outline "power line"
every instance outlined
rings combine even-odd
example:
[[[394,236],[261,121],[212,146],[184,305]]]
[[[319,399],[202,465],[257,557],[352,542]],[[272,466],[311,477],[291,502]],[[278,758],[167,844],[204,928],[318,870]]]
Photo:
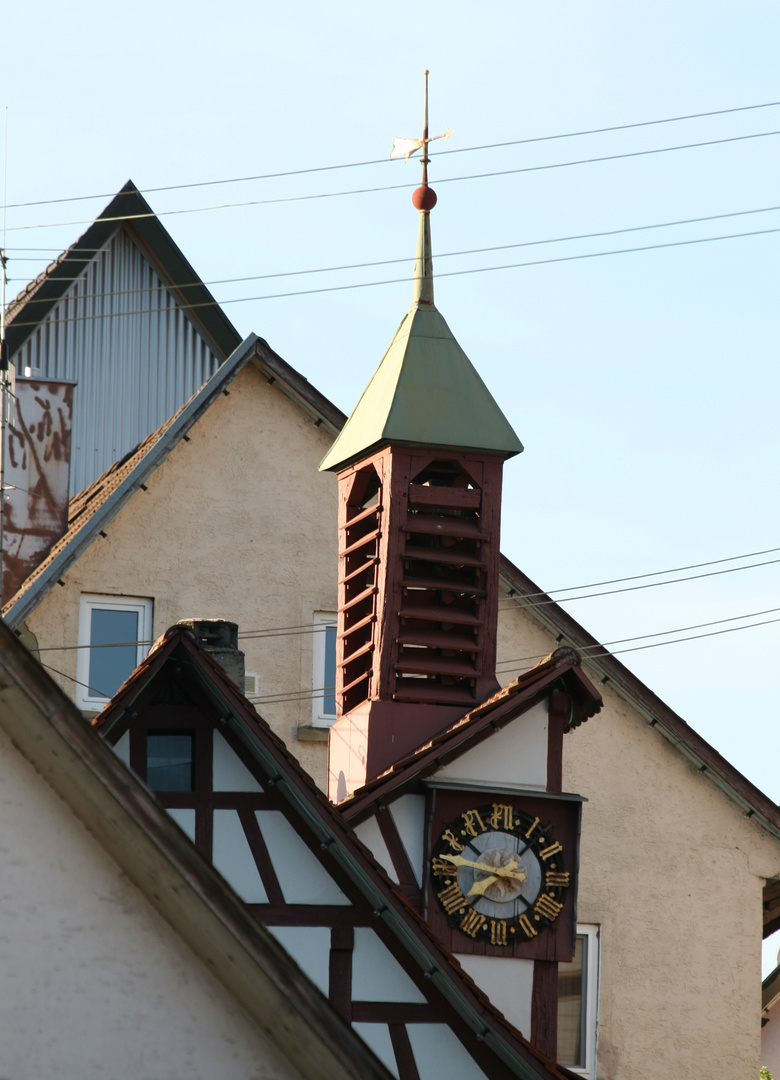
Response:
[[[578,159],[564,162],[522,167],[454,177],[441,177],[436,180],[436,185],[522,174],[588,164],[592,164],[726,144],[779,135],[780,131],[776,130],[672,146]],[[400,190],[416,186],[412,181],[397,184],[355,189],[225,203],[205,206],[98,218],[99,222],[108,223],[155,218],[236,208],[291,203]],[[92,219],[13,226],[7,230],[14,232],[50,228],[68,227],[94,224]]]
[[[478,267],[437,273],[437,279],[459,276],[554,264],[608,256],[635,253],[772,234],[780,231],[780,227],[718,236],[698,238],[606,251],[585,253],[488,267]],[[220,302],[213,300],[186,304],[176,303],[180,310],[193,310],[211,306],[224,306],[228,304],[271,300],[398,284],[410,284],[414,278],[400,278],[291,291],[280,293],[227,299]],[[147,315],[168,311],[167,306],[130,311],[100,313],[51,319],[50,324],[86,321],[142,315]],[[39,325],[38,321],[14,323],[15,326]]]
[[[658,571],[632,575],[615,579],[611,579],[590,583],[585,585],[526,593],[523,595],[523,599],[549,596],[551,593],[601,587],[601,586],[615,584],[668,574],[680,573],[684,571],[746,559],[774,553],[780,551],[780,548],[771,548],[731,557],[727,557]],[[512,600],[515,598],[510,596],[502,600]],[[736,567],[735,570],[749,568],[747,567]],[[687,579],[671,579],[670,583],[675,580],[689,580]]]
[[[624,649],[608,650],[602,645],[596,646],[605,650],[600,653],[592,653],[582,657],[585,662],[622,654],[707,638],[773,624],[780,622],[780,618],[758,621],[757,622],[738,627],[733,627],[701,634],[697,634],[682,638],[677,638],[666,641],[656,642]],[[315,691],[300,690],[261,697],[253,697],[252,700],[263,704],[288,702],[293,703],[322,695],[329,688],[322,688]],[[521,673],[533,669],[525,667]],[[508,674],[505,670],[499,674]],[[537,659],[537,657],[531,657],[527,659]]]
[[[511,243],[437,254],[435,260],[479,254],[484,254],[527,247],[578,241],[707,222],[737,217],[774,212],[780,210],[780,205],[771,206],[643,225],[543,239]],[[411,262],[411,257],[404,257],[341,265],[211,280],[202,282],[207,287],[218,285],[338,272]],[[75,302],[118,296],[166,292],[194,287],[195,282],[168,284],[161,281],[159,285],[73,295],[68,298]],[[83,272],[72,278],[58,278],[59,282],[77,282],[83,279]],[[13,323],[18,327],[38,325],[39,320]],[[82,261],[79,254],[74,254],[71,261]],[[71,260],[66,256],[58,265]],[[34,296],[28,303],[36,303]]]
[[[280,627],[262,628],[239,632],[238,636],[241,641],[319,633],[325,633],[328,628],[325,624],[304,623]],[[591,594],[580,598],[590,598],[684,582],[779,563],[780,558],[698,575],[670,579],[659,582],[650,582],[624,589],[609,590],[602,593]],[[751,553],[704,562],[657,572],[651,572],[570,588],[581,589],[634,580],[729,562],[775,552],[780,548],[772,548]],[[500,602],[506,607],[538,607],[561,602],[549,598],[549,592],[567,590],[548,590],[517,596],[506,597]],[[151,640],[134,640],[109,643],[39,647],[36,651],[75,651],[85,649],[98,649],[122,647],[150,646],[155,642]],[[757,612],[680,629],[686,630],[738,619],[751,618],[768,612]],[[545,597],[545,601],[537,602],[535,597]],[[671,630],[662,633],[675,633],[681,631]],[[642,638],[655,635],[638,635]],[[569,600],[579,598],[569,596]],[[503,661],[508,664],[516,661]],[[532,600],[526,605],[525,600]]]
[[[780,105],[780,101],[750,105],[657,119],[549,135],[532,137],[462,148],[449,148],[435,151],[435,156],[468,153],[613,132],[762,109]],[[309,167],[272,173],[151,187],[144,189],[146,194],[283,178],[300,175],[388,164],[390,159],[386,158],[322,166]],[[115,197],[115,192],[22,202],[8,204],[9,208],[24,208],[34,206],[51,205]],[[132,189],[126,194],[145,194],[140,189]]]
[[[606,646],[682,633],[688,631],[756,617],[780,611],[778,607],[668,630],[618,639],[587,646],[576,646],[584,661],[635,651],[710,637],[780,622],[780,618],[764,620],[738,627],[733,627],[704,634],[698,634],[618,650],[605,648]],[[315,689],[303,689],[260,696],[253,696],[251,700],[267,704],[309,699],[328,696],[334,692],[335,687],[322,687]],[[100,648],[144,645],[152,643],[135,641],[95,646],[71,646],[38,648],[36,652],[51,651],[68,651],[81,648]],[[526,662],[544,658],[545,654],[537,654],[510,660],[499,661],[496,667],[502,666],[501,674],[505,674]],[[273,636],[282,636],[295,630],[305,630],[314,631],[313,627],[302,624],[282,631],[254,631],[241,637]],[[54,673],[94,692],[99,693],[94,687],[45,663],[42,665]],[[605,650],[598,653],[592,650]]]
[[[761,567],[778,563],[780,559],[773,559],[758,563],[752,563],[745,566],[735,567],[656,582],[649,582],[642,585],[638,585],[575,596],[570,596],[557,599],[532,600],[530,604],[521,603],[525,598],[518,596],[505,598],[514,606],[537,608],[553,604],[560,604],[576,600],[606,596],[695,580],[737,572],[743,570]],[[506,606],[505,601],[501,602]]]
[[[586,661],[638,651],[707,638],[778,623],[780,618],[774,618],[736,627],[731,627],[711,632],[642,645],[624,649],[608,650],[602,645],[592,647],[605,649],[602,653],[588,653],[582,658]],[[263,696],[252,696],[252,701],[264,704],[293,702],[327,696],[333,692],[335,688],[324,687],[314,690],[299,690]],[[47,664],[42,664],[46,669],[78,685],[83,686],[97,693],[93,687]],[[639,637],[661,636],[657,635],[643,635]],[[620,640],[628,641],[637,639],[628,638]],[[700,626],[714,625],[705,623]],[[680,631],[670,631],[667,633],[675,633]],[[526,659],[536,659],[536,657],[530,657]],[[767,609],[771,611],[779,609]]]
[[[637,635],[620,639],[615,639],[586,646],[576,646],[577,650],[583,659],[589,659],[593,650],[606,648],[608,646],[652,638],[663,637],[673,634],[683,633],[692,630],[705,628],[729,622],[741,621],[780,611],[780,606],[752,613],[704,622],[661,632]],[[514,669],[517,665],[536,660],[544,659],[549,654],[543,653],[509,660],[499,660],[496,666],[509,665],[508,671]],[[503,670],[498,674],[506,674]]]
[[[326,632],[328,628],[323,624],[300,624],[295,626],[255,630],[239,633],[239,640],[247,640],[307,634]],[[39,653],[45,651],[70,651],[113,648],[152,646],[155,640],[132,640],[127,641],[93,644],[70,645],[39,647],[34,651]]]

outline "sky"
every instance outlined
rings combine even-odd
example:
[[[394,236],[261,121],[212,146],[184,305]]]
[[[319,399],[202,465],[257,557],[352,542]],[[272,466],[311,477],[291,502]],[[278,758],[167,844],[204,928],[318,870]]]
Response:
[[[5,13],[1,103],[6,106],[6,231],[10,297],[77,236],[129,178],[136,183],[242,335],[256,332],[345,412],[351,411],[410,303],[416,219],[409,195],[419,182],[419,163],[388,160],[393,137],[421,134],[423,69],[430,69],[430,133],[454,132],[432,146],[430,180],[440,199],[431,219],[437,306],[523,440],[525,452],[506,465],[501,549],[601,641],[612,643],[621,660],[774,801],[780,799],[776,703],[770,685],[780,641],[780,481],[778,457],[778,251],[780,247],[780,81],[777,70],[780,6],[768,0],[611,0],[495,3],[480,13],[472,2],[294,4],[140,0],[131,9],[79,1],[12,6]],[[734,214],[715,220],[571,240],[566,238]],[[627,591],[590,584],[648,574]],[[737,109],[717,115],[630,127],[624,125]],[[760,235],[688,244],[683,241],[761,231]],[[671,645],[658,641],[729,631]],[[730,559],[683,573],[668,570]],[[665,244],[652,250],[599,254]]]

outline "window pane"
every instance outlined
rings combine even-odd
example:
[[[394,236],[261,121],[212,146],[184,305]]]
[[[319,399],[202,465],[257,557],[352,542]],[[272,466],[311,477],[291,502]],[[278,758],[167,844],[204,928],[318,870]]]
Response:
[[[322,707],[323,715],[336,715],[335,689],[336,673],[336,636],[337,630],[335,625],[328,625],[325,630],[325,641],[324,686],[325,690]]]
[[[575,952],[571,963],[559,963],[558,968],[558,1062],[570,1067],[584,1067],[586,1000],[585,993],[587,966],[587,937],[578,935],[576,939]]]
[[[186,733],[167,734],[147,733],[147,785],[151,790],[163,792],[188,792],[193,790],[193,735]]]
[[[136,667],[138,651],[136,643],[112,647],[90,648],[89,679],[90,695],[111,698]],[[93,608],[91,612],[90,646],[105,646],[120,642],[138,642],[139,612],[130,610],[114,610]]]

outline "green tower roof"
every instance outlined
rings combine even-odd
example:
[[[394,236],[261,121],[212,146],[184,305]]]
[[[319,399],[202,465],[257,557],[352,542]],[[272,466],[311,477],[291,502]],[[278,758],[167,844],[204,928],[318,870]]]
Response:
[[[424,175],[423,186],[414,193],[413,200],[419,211],[419,219],[413,303],[350,417],[320,465],[320,469],[337,471],[383,446],[395,444],[492,453],[508,458],[522,451],[522,444],[434,304],[429,212],[437,200]]]

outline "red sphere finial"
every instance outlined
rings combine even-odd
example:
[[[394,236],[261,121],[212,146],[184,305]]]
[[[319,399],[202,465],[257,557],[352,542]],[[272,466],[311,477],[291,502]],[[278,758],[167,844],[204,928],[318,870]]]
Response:
[[[435,191],[425,184],[415,190],[412,196],[412,200],[414,207],[418,210],[430,211],[434,208],[437,202],[437,197]]]

